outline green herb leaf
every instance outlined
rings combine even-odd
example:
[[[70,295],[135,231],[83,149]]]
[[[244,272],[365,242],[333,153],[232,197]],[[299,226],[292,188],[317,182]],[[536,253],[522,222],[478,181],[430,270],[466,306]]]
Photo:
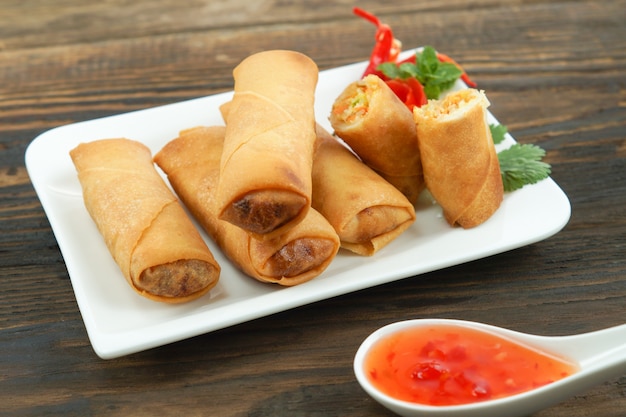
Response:
[[[377,70],[381,71],[386,77],[393,79],[401,78],[405,78],[400,67],[396,64],[392,62],[386,62],[378,65]]]
[[[417,78],[418,76],[417,68],[415,64],[409,62],[405,62],[405,63],[400,64],[398,68],[399,68],[401,75],[401,77],[405,79],[410,78]]]
[[[504,191],[509,192],[522,188],[524,185],[536,183],[548,177],[551,172],[551,168],[549,164],[541,161],[545,154],[545,150],[535,145],[529,144],[514,144],[509,148],[498,153],[499,164],[504,187]]]
[[[490,124],[489,126],[494,143],[495,144],[499,144],[504,141],[505,137],[505,133],[506,134],[508,130],[506,126],[499,124]]]
[[[436,73],[439,65],[439,61],[437,57],[435,49],[429,46],[425,46],[420,54],[419,51],[416,55],[416,60],[417,66],[420,72],[424,75],[432,74]]]
[[[435,49],[429,46],[425,46],[421,53],[416,53],[417,71],[417,78],[424,87],[424,91],[429,99],[438,99],[442,92],[452,87],[455,81],[461,76],[462,72],[457,66],[451,63],[444,63],[439,61]]]
[[[444,85],[448,85],[452,83],[458,79],[463,72],[456,66],[454,64],[441,62],[438,66],[436,71],[429,76],[429,79],[431,83],[443,86]]]
[[[444,62],[439,61],[435,49],[429,46],[425,46],[421,53],[416,53],[416,63],[405,62],[399,65],[392,63],[385,63],[381,64],[376,68],[380,71],[387,77],[393,79],[398,79],[416,78],[424,87],[425,93],[428,99],[437,99],[443,91],[449,89],[462,74],[462,70],[452,63]]]

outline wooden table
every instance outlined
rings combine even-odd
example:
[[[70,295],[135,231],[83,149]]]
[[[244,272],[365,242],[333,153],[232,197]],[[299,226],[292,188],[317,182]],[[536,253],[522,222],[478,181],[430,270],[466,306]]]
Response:
[[[277,2],[225,1],[63,1],[3,0],[0,9],[0,415],[15,416],[135,416],[150,415],[225,416],[308,415],[376,416],[391,415],[363,392],[352,375],[352,359],[358,345],[373,330],[392,321],[422,316],[467,319],[550,336],[592,331],[626,322],[626,1],[486,0],[362,2],[358,5],[377,14],[391,26],[407,48],[430,44],[458,60],[490,98],[492,111],[521,143],[535,143],[546,150],[553,177],[571,199],[572,216],[564,230],[549,239],[495,256],[322,301],[154,349],[107,361],[99,359],[91,348],[59,247],[24,166],[24,152],[31,140],[44,131],[62,125],[213,94],[233,88],[231,69],[247,55],[266,49],[293,49],[307,54],[325,69],[367,59],[373,44],[374,28],[352,14],[350,3],[338,1]],[[625,375],[597,386],[535,416],[623,416],[626,409]]]

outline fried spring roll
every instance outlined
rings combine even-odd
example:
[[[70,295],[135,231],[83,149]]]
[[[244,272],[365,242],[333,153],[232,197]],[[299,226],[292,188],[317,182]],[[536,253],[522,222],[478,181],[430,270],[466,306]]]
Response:
[[[503,198],[503,187],[498,158],[487,121],[487,109],[489,102],[483,92],[473,89],[467,89],[452,93],[441,100],[431,100],[428,104],[414,110],[414,115],[426,186],[443,209],[445,218],[450,225],[459,225],[465,228],[471,228],[485,222],[499,207]]]
[[[173,188],[194,216],[233,262],[248,275],[260,281],[280,284],[286,286],[296,285],[314,278],[325,270],[337,253],[340,243],[337,234],[325,218],[314,209],[310,209],[302,221],[281,235],[268,239],[259,239],[240,228],[226,221],[218,219],[217,201],[216,197],[219,178],[219,164],[223,146],[225,128],[220,126],[198,127],[181,132],[180,136],[169,143],[155,156],[155,161],[166,173]]]
[[[349,145],[364,162],[397,188],[414,204],[424,187],[422,168],[412,113],[398,98],[395,94],[378,76],[369,75],[348,85],[334,102],[330,116],[330,122],[336,134]]]
[[[174,303],[185,302],[200,297],[217,284],[220,272],[220,267],[178,200],[169,189],[154,167],[150,150],[141,143],[126,139],[105,139],[78,145],[70,153],[82,187],[85,206],[101,233],[109,250],[131,287],[140,294],[152,300]]]
[[[397,189],[361,161],[348,149],[318,125],[317,130],[317,143],[313,166],[313,199],[312,206],[328,219],[339,235],[342,247],[361,255],[371,256],[406,230],[415,221],[415,210],[410,201]]]
[[[297,52],[277,50],[258,53],[243,60],[234,70],[234,95],[227,114],[226,136],[220,169],[221,174],[217,195],[219,218],[227,221],[261,237],[271,237],[281,234],[304,218],[310,206],[312,155],[315,138],[314,95],[318,77],[318,68],[311,59]]]

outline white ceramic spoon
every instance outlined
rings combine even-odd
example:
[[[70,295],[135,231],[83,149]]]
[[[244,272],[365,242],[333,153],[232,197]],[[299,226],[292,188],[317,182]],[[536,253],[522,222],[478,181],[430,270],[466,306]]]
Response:
[[[517,417],[526,416],[556,404],[576,394],[612,378],[626,373],[626,324],[598,331],[578,335],[550,337],[526,334],[485,324],[460,320],[438,319],[418,319],[398,322],[383,327],[371,334],[362,344],[356,354],[354,361],[354,371],[358,381],[366,392],[385,407],[402,416],[409,417],[443,416],[448,417]],[[397,332],[418,326],[431,326],[434,325],[453,325],[485,330],[535,348],[542,351],[567,358],[578,363],[580,370],[572,375],[542,387],[507,397],[464,405],[442,406],[432,406],[397,400],[377,390],[369,381],[365,373],[363,364],[364,359],[372,345],[382,338]]]

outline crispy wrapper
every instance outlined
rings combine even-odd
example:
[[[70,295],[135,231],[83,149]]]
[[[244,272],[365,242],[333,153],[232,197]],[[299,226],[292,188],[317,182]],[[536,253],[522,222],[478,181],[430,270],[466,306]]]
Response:
[[[412,204],[416,204],[419,195],[424,188],[422,168],[412,113],[387,85],[378,76],[369,75],[348,85],[335,101],[330,116],[330,121],[336,135],[346,142],[363,161],[404,194]]]
[[[431,100],[428,104],[414,110],[414,115],[426,185],[434,198],[442,207],[447,222],[451,225],[459,225],[465,228],[475,227],[488,219],[499,207],[503,199],[503,186],[498,159],[487,119],[488,100],[483,92],[472,88],[451,93],[441,100]]]
[[[259,239],[239,227],[218,218],[217,201],[217,190],[219,179],[219,165],[223,147],[225,128],[221,126],[198,127],[181,132],[180,136],[167,144],[155,157],[155,161],[167,175],[170,183],[186,206],[206,231],[232,261],[246,274],[260,281],[292,286],[313,279],[324,271],[338,252],[340,243],[337,234],[325,218],[314,209],[310,209],[304,219],[281,235],[266,239]]]
[[[270,238],[281,234],[286,230],[305,218],[311,202],[311,176],[313,148],[315,139],[314,95],[318,77],[318,68],[311,59],[297,52],[277,50],[258,53],[243,60],[234,70],[234,95],[225,114],[227,127],[220,168],[221,172],[217,196],[219,217],[263,238]]]
[[[129,284],[140,294],[153,300],[174,303],[190,301],[206,293],[218,283],[220,267],[176,197],[169,189],[154,167],[150,150],[141,143],[126,139],[105,139],[77,145],[70,153],[82,187],[85,206],[101,233],[109,250]]]
[[[317,130],[317,143],[313,166],[313,199],[312,206],[328,219],[339,235],[342,247],[361,255],[371,256],[392,241],[407,229],[415,221],[415,211],[413,205],[402,193],[356,157],[351,151],[318,125]]]

